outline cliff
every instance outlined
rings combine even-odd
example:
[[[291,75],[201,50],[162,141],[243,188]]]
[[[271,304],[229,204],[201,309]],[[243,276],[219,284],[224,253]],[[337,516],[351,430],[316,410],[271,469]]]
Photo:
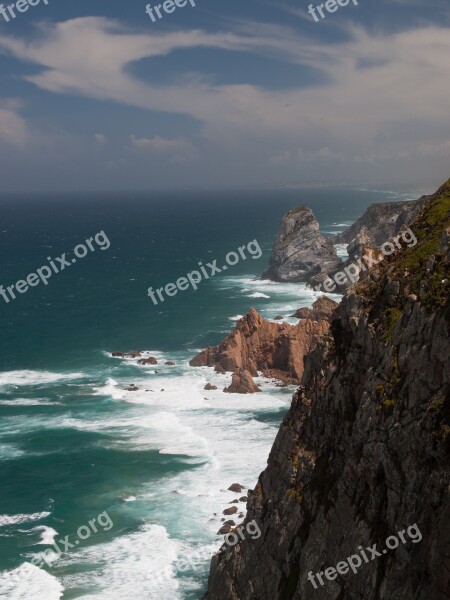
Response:
[[[419,241],[415,246],[398,250],[347,293],[332,319],[331,328],[306,359],[302,383],[278,432],[265,472],[261,474],[254,491],[249,494],[246,523],[255,519],[263,535],[257,539],[241,539],[234,547],[224,546],[212,561],[206,600],[442,600],[450,598],[450,296],[450,180],[435,194],[424,201],[413,225]],[[342,561],[368,547],[376,549],[355,573],[343,568]],[[307,575],[330,573],[330,578],[314,587]],[[387,549],[387,536],[401,536],[405,539],[394,549]],[[421,534],[413,539],[404,535],[414,527]]]
[[[235,328],[219,345],[207,348],[200,353],[190,361],[190,365],[196,367],[205,366],[214,367],[219,371],[226,371],[235,372],[239,369],[247,371],[254,377],[260,371],[265,375],[294,383],[299,383],[304,370],[304,356],[314,348],[320,336],[328,330],[329,326],[328,320],[322,318],[320,322],[309,319],[302,320],[296,325],[270,322],[263,318],[255,309],[251,308],[249,313],[238,321]],[[330,314],[336,303],[321,303],[322,310],[321,314],[325,315],[327,306]]]
[[[356,237],[362,234],[366,237],[366,244],[374,247],[378,247],[396,235],[402,227],[406,226],[413,221],[423,202],[425,197],[415,201],[402,202],[380,203],[374,204],[369,206],[360,218],[342,233],[337,235],[334,242],[350,244]]]
[[[275,281],[304,282],[308,281],[310,277],[321,272],[327,273],[337,267],[340,262],[331,238],[325,238],[320,234],[319,225],[310,208],[302,206],[293,209],[283,216],[278,234],[272,253],[268,270],[263,273],[262,278],[270,279]]]

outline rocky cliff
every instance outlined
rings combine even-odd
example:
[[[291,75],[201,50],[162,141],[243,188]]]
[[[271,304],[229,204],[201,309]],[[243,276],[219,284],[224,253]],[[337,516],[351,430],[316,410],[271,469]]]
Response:
[[[283,216],[277,238],[272,253],[268,270],[261,277],[276,281],[305,282],[312,276],[322,272],[328,273],[340,264],[331,238],[326,238],[321,235],[319,229],[319,224],[310,208],[300,206],[290,211]]]
[[[263,535],[257,539],[240,539],[234,547],[224,546],[212,561],[206,600],[442,600],[450,598],[450,272],[450,181],[424,202],[413,226],[419,240],[415,246],[395,251],[368,277],[349,291],[334,314],[330,331],[322,337],[314,351],[307,356],[301,386],[293,398],[292,405],[281,426],[265,469],[249,497],[246,523],[255,519]],[[354,573],[342,567],[342,561],[366,548],[376,548]],[[399,536],[401,531],[405,541],[388,550],[387,536]],[[307,575],[320,573],[325,585],[313,584]],[[414,525],[421,535],[413,540],[405,535]]]
[[[344,243],[349,244],[358,236],[362,234],[366,239],[366,244],[375,247],[379,247],[385,242],[393,237],[404,227],[411,223],[425,200],[425,196],[420,199],[415,201],[402,202],[380,203],[370,205],[360,218],[359,218],[346,230],[336,236],[335,243]]]

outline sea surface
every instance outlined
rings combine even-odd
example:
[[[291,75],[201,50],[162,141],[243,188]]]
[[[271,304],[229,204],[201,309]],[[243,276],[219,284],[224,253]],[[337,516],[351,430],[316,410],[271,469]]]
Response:
[[[295,324],[290,316],[298,307],[309,306],[319,295],[300,284],[278,284],[257,279],[266,268],[281,216],[299,203],[311,206],[325,235],[336,234],[352,223],[370,203],[408,198],[391,192],[361,190],[297,189],[293,190],[10,196],[0,197],[0,285],[9,286],[64,253],[71,257],[73,248],[103,230],[111,244],[107,250],[97,248],[60,273],[7,303],[0,296],[0,598],[11,600],[124,600],[199,600],[205,589],[211,552],[224,541],[216,534],[221,525],[222,511],[241,495],[226,490],[234,482],[252,489],[264,467],[279,425],[289,406],[293,388],[280,388],[264,378],[256,379],[264,393],[247,396],[223,394],[222,390],[230,381],[230,374],[220,375],[207,368],[189,368],[188,361],[203,347],[218,342],[233,328],[235,321],[253,306],[268,319],[280,315]],[[155,305],[147,295],[147,287],[160,288],[215,259],[223,266],[225,255],[254,240],[259,244],[263,256],[244,260],[199,285]],[[72,545],[48,566],[35,560],[56,541],[67,539]],[[158,365],[139,365],[136,358],[113,358],[112,351],[137,351],[157,359]],[[81,541],[76,532],[98,516],[96,531]],[[207,382],[217,385],[217,391],[204,391]],[[198,557],[187,568],[180,559]],[[245,502],[238,505],[244,515]]]

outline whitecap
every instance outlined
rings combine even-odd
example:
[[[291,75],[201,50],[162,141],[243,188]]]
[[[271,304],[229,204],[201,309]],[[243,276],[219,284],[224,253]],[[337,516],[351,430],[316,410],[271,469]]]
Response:
[[[0,405],[9,406],[43,406],[62,405],[58,402],[52,402],[48,400],[39,398],[29,399],[22,398],[18,398],[13,400],[0,400]]]
[[[45,371],[33,370],[16,370],[12,371],[0,372],[0,386],[27,386],[47,384],[59,381],[71,380],[85,377],[85,374],[77,372],[73,373],[57,373]]]
[[[36,521],[43,519],[49,516],[51,514],[48,512],[42,512],[38,513],[28,514],[6,515],[0,515],[0,527],[14,525],[19,524]]]
[[[161,600],[181,600],[173,566],[177,558],[179,543],[169,537],[167,530],[161,525],[146,524],[134,533],[119,537],[110,542],[92,546],[61,556],[59,565],[84,564],[86,568],[80,573],[75,573],[62,579],[66,588],[73,587],[99,590],[82,595],[83,600],[122,600],[126,597],[142,600],[150,598]]]
[[[30,532],[39,533],[41,537],[41,539],[33,545],[51,545],[55,542],[55,538],[59,533],[52,528],[47,526],[38,526],[31,529]]]
[[[62,596],[64,589],[60,582],[54,577],[45,571],[35,566],[30,563],[26,562],[19,567],[11,571],[0,572],[0,580],[1,598],[8,600],[49,600],[59,600]]]
[[[263,293],[258,292],[254,292],[254,293],[247,295],[247,297],[252,298],[269,298],[271,297]]]

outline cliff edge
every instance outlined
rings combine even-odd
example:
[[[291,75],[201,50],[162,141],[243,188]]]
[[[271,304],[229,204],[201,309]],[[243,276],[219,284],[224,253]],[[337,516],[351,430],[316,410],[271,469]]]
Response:
[[[349,291],[332,317],[330,332],[324,334],[306,360],[302,383],[280,428],[266,466],[249,498],[246,524],[254,519],[263,534],[257,539],[242,539],[233,547],[224,545],[212,561],[206,600],[444,600],[450,598],[450,276],[450,180],[435,194],[425,199],[412,225],[418,240],[416,246],[399,249]],[[342,562],[358,553],[361,564],[354,572]],[[397,537],[397,547],[387,550],[389,536]],[[421,533],[414,538],[404,536],[411,530]]]

